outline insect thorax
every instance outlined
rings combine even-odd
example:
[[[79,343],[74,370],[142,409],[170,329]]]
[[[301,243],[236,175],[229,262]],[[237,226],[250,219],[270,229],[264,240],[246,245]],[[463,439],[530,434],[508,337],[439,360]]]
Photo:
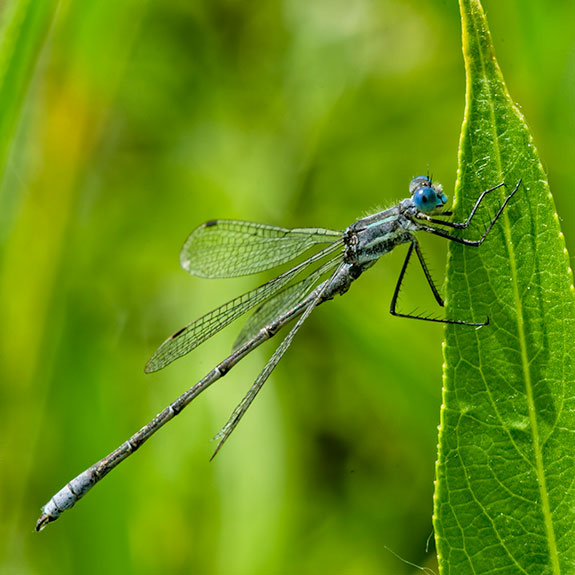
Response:
[[[354,225],[350,226],[344,233],[344,240],[346,247],[344,258],[346,262],[356,266],[365,267],[369,262],[373,262],[391,250],[398,245],[412,241],[413,237],[411,230],[413,226],[412,221],[401,214],[394,214],[383,218],[365,227],[361,227]]]

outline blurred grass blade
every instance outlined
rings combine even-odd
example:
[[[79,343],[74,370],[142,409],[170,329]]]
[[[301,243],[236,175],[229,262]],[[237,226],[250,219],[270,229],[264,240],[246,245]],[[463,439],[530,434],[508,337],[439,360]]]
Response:
[[[448,317],[490,318],[490,325],[477,331],[449,325],[446,331],[443,405],[441,417],[434,523],[441,574],[493,573],[558,574],[575,573],[575,378],[573,361],[575,318],[573,279],[565,244],[546,177],[524,119],[509,96],[494,54],[485,16],[479,0],[460,0],[467,85],[465,116],[461,134],[456,219],[467,213],[480,191],[505,180],[509,190],[521,177],[524,183],[485,243],[478,249],[450,245],[447,287]],[[505,189],[486,208],[483,222],[503,199]]]
[[[2,112],[0,116],[0,180],[3,174],[7,157],[11,148],[13,136],[17,126],[20,114],[33,73],[57,8],[59,1],[50,1],[32,2],[28,0],[12,0],[0,5],[0,108]]]

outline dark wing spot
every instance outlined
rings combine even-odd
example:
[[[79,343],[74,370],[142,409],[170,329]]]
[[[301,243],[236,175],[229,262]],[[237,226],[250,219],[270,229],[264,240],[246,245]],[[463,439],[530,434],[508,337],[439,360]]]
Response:
[[[174,339],[180,335],[184,332],[186,328],[185,327],[174,333],[171,337],[171,339]]]

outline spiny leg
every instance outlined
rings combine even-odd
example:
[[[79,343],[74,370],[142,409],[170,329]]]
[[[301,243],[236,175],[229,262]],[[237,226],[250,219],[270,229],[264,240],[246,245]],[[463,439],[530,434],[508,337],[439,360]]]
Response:
[[[503,181],[502,183],[482,192],[474,205],[465,222],[452,222],[430,217],[426,217],[425,220],[433,223],[456,229],[465,229],[468,227],[484,198],[487,194],[506,185]],[[498,213],[492,221],[490,226],[492,226],[508,202],[518,189],[522,181],[521,178],[511,193],[507,196]],[[442,214],[438,214],[438,216],[447,216],[452,214],[452,212],[443,212]]]
[[[415,238],[410,245],[396,285],[390,306],[390,313],[397,317],[409,318],[438,323],[466,325],[478,327],[488,325],[489,321],[477,323],[458,320],[435,318],[428,317],[409,314],[404,314],[396,311],[397,302],[401,287],[414,248],[428,283],[436,300],[442,308],[444,303],[434,283],[418,243]]]
[[[429,226],[421,226],[421,230],[428,232],[458,243],[469,246],[478,246],[482,244],[508,203],[517,191],[522,181],[521,178],[512,192],[507,196],[496,214],[492,219],[479,240],[469,240],[451,235],[447,231]],[[456,228],[467,227],[479,204],[485,194],[504,184],[500,184],[494,188],[482,193],[466,222],[460,224],[452,222],[443,222],[439,220],[429,219],[430,223],[437,223]]]
[[[430,272],[426,263],[423,256],[419,243],[416,240],[413,244],[420,263],[423,270],[428,283],[435,298],[440,307],[444,307],[444,302],[436,287]]]

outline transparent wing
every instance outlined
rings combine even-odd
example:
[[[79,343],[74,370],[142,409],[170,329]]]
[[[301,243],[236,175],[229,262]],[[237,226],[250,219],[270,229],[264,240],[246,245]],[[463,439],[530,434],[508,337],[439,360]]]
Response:
[[[309,316],[313,310],[320,302],[329,280],[327,280],[318,290],[297,322],[276,350],[248,392],[237,407],[236,407],[228,421],[220,431],[214,438],[218,443],[211,459],[213,459],[234,430],[245,413],[263,386],[278,363],[291,344],[297,332]]]
[[[336,250],[341,246],[341,242],[336,242],[320,251],[298,265],[257,288],[239,296],[206,314],[183,328],[162,343],[149,360],[144,370],[148,373],[161,369],[176,359],[186,354],[221,330],[243,314],[273,296],[310,265],[320,260]]]
[[[232,277],[251,274],[265,270],[287,262],[302,254],[311,247],[317,244],[335,242],[343,236],[341,232],[320,228],[308,228],[290,229],[262,224],[229,220],[212,220],[201,225],[192,232],[183,246],[180,257],[181,266],[189,273],[200,277],[213,278]]]
[[[262,304],[252,315],[243,327],[234,344],[233,351],[235,351],[251,339],[264,327],[304,299],[319,280],[323,274],[330,272],[339,262],[340,258],[333,258],[302,280],[285,288],[272,298]]]

